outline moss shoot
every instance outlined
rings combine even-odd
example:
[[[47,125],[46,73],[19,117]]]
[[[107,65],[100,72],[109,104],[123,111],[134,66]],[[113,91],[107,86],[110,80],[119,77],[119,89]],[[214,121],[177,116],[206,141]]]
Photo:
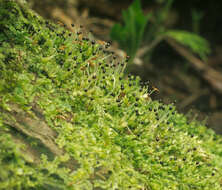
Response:
[[[192,189],[203,190],[222,190],[222,138],[198,122],[189,122],[185,116],[177,112],[173,105],[165,105],[157,101],[152,101],[149,97],[151,92],[147,86],[141,86],[139,78],[131,75],[125,76],[123,72],[129,58],[117,62],[115,55],[107,51],[110,43],[98,43],[73,25],[75,32],[69,32],[65,27],[56,25],[43,19],[25,6],[9,0],[0,0],[0,190],[88,190],[93,189],[118,190],[188,190]],[[40,123],[29,122],[31,119],[24,120],[28,116],[33,119],[38,116],[50,129]],[[56,133],[55,138],[48,139],[49,129]],[[59,154],[53,143],[61,150]],[[46,150],[50,151],[54,156],[49,156]],[[45,148],[40,149],[39,143]],[[19,120],[20,125],[16,125]]]

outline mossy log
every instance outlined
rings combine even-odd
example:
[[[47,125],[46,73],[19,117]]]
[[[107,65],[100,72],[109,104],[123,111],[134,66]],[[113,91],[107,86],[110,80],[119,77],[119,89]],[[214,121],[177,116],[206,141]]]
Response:
[[[0,0],[0,190],[16,190],[42,190],[47,189],[60,190],[64,189],[77,190],[100,189],[133,189],[137,190],[202,189],[220,190],[222,186],[222,138],[196,121],[188,121],[184,115],[177,112],[173,105],[165,105],[157,101],[152,101],[150,97],[150,87],[141,85],[139,77],[125,76],[124,72],[128,59],[118,61],[107,49],[110,44],[93,41],[91,36],[84,36],[79,28],[74,28],[74,33],[69,32],[64,26],[59,26],[43,19],[23,4],[7,0]]]

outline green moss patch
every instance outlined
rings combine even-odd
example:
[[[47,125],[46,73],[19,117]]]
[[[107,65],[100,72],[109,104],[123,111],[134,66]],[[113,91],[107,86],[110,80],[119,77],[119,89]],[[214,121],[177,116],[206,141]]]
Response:
[[[173,105],[164,105],[157,101],[153,101],[149,98],[150,92],[147,86],[141,87],[139,78],[130,75],[124,76],[124,69],[128,60],[116,61],[114,54],[107,52],[108,43],[102,45],[82,34],[80,29],[76,28],[74,33],[43,19],[26,7],[20,6],[13,1],[0,0],[0,130],[0,189],[74,189],[124,189],[165,190],[173,189],[177,190],[204,189],[218,190],[222,188],[222,138],[197,122],[188,122],[185,116],[177,112]],[[21,124],[17,128],[23,133],[28,134],[44,143],[51,142],[56,144],[62,153],[49,160],[42,154],[40,163],[36,163],[23,156],[22,151],[25,147],[13,141],[13,133],[10,132],[14,124],[9,119],[8,115]],[[14,104],[31,117],[42,121],[38,124],[26,125],[24,120],[24,129],[20,127],[22,123],[17,116],[22,113],[14,110]],[[41,123],[45,123],[56,134],[54,139],[47,139],[47,130]],[[40,131],[44,129],[45,137]],[[74,160],[67,165],[68,160]],[[33,133],[28,133],[34,128]],[[48,145],[49,150],[53,147]]]

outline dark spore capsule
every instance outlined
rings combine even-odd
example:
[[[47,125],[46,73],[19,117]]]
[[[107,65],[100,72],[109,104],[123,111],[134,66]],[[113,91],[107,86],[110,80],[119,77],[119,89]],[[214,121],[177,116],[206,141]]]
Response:
[[[59,63],[60,66],[63,66],[64,64],[63,60],[62,62],[61,60]]]
[[[108,41],[107,44],[110,46],[112,43],[112,41]]]
[[[78,31],[77,34],[78,35],[82,34],[82,32],[80,31]]]
[[[39,71],[42,72],[40,73],[44,75],[48,78],[49,77],[48,73],[44,70]]]
[[[90,42],[92,43],[90,44],[95,45],[95,41],[94,40]]]
[[[43,37],[42,36],[38,42],[38,45],[43,45],[46,41],[47,40]]]

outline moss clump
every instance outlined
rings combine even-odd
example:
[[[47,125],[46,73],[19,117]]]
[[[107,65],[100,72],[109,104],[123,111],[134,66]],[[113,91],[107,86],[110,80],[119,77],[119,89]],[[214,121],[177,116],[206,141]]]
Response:
[[[164,105],[157,101],[152,101],[149,97],[148,87],[141,87],[139,78],[129,75],[124,78],[123,71],[128,59],[121,62],[115,61],[115,57],[106,51],[103,46],[90,39],[83,37],[79,30],[72,34],[63,28],[44,20],[28,9],[8,0],[0,0],[0,131],[0,189],[114,189],[150,189],[154,190],[167,189],[211,189],[218,190],[222,188],[222,138],[197,122],[188,122],[186,117],[176,111],[174,105]],[[20,133],[27,137],[33,133],[27,132],[31,127],[22,120],[23,128],[15,124],[19,119],[17,115],[22,111],[15,111],[15,106],[31,116],[37,115],[58,134],[53,140],[59,148],[64,150],[63,153],[48,160],[43,154],[39,162],[34,162],[25,156],[22,152],[28,146],[27,142],[25,147],[15,141],[15,134]],[[47,139],[41,138],[40,132],[44,128],[40,124],[32,137],[39,139],[44,143]],[[63,163],[74,159],[74,166]],[[8,115],[15,123],[10,123]],[[34,111],[37,106],[39,112]],[[109,46],[108,42],[105,46]]]

